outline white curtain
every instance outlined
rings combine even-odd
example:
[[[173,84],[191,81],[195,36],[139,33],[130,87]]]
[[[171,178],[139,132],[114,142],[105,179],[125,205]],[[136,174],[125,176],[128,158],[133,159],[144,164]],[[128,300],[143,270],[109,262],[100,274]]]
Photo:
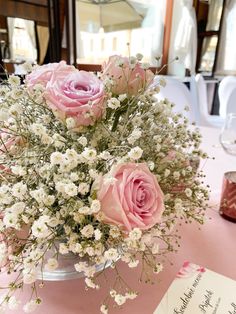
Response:
[[[166,0],[160,0],[156,3],[150,6],[146,15],[142,23],[142,29],[149,29],[151,37],[150,44],[151,45],[150,50],[150,63],[156,65],[156,57],[158,57],[162,56],[163,46],[164,29],[166,6]],[[145,46],[148,45],[148,41],[146,44],[144,40]],[[149,40],[148,36],[145,37],[147,38],[149,42]]]
[[[28,20],[24,20],[26,32],[28,33],[30,41],[31,41],[32,49],[32,54],[33,60],[37,60],[37,52],[36,39],[35,32],[34,21]]]
[[[13,36],[15,24],[15,18],[8,17],[7,19],[8,27],[8,38],[9,42],[10,56],[11,59],[14,59],[13,44]]]
[[[181,0],[183,1],[175,2],[173,13],[172,27],[169,57],[169,62],[171,62],[175,57],[179,57],[179,62],[183,67],[185,69],[189,69],[191,74],[195,73],[196,60],[197,54],[197,29],[196,14],[194,9],[192,5],[192,0]],[[169,74],[178,74],[173,72],[177,71],[176,70],[175,65],[169,67]]]
[[[207,24],[206,29],[207,31],[212,30],[216,30],[218,32],[221,15],[223,3],[223,0],[211,0],[210,3],[209,7]]]
[[[236,72],[236,49],[235,45],[236,31],[236,22],[235,24],[236,16],[236,0],[227,0],[226,2],[221,33],[221,39],[219,45],[219,49],[217,63],[216,72],[220,74],[230,74]]]
[[[79,8],[78,1],[76,1],[76,36],[77,58],[82,58],[84,57],[84,53],[83,44],[81,37],[81,29],[79,17]]]

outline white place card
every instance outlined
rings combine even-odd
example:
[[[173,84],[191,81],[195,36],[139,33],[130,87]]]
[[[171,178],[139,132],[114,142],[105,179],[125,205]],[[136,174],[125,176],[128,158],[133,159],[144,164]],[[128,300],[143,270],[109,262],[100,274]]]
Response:
[[[236,314],[236,281],[221,275],[212,271],[186,261],[178,273],[175,279],[170,286],[157,308],[153,314]]]

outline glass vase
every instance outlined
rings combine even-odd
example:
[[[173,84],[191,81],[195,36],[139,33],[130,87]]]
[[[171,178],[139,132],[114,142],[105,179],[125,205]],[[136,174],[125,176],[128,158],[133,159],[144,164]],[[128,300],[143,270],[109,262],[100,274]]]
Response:
[[[45,268],[45,264],[42,265],[38,268],[37,279],[45,281],[62,281],[81,278],[84,277],[84,272],[77,272],[74,266],[76,263],[83,262],[88,262],[89,265],[88,259],[80,257],[80,256],[72,253],[64,254],[63,255],[59,253],[55,256],[55,247],[48,250],[45,255],[45,260],[46,262],[49,258],[53,258],[57,259],[58,265],[58,267],[54,270],[48,270]],[[96,272],[98,272],[110,266],[111,262],[107,261],[106,263],[97,264],[96,267]]]

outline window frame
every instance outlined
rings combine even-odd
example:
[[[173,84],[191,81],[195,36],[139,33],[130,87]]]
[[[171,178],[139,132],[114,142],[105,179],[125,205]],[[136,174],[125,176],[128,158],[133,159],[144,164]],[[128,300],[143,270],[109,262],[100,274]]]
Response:
[[[214,77],[216,73],[216,69],[218,58],[221,37],[221,33],[224,15],[226,4],[226,0],[223,0],[222,5],[222,11],[218,30],[217,31],[213,30],[204,31],[200,32],[198,27],[198,45],[197,56],[196,69],[196,73],[200,72],[199,70],[201,62],[201,57],[203,42],[205,38],[212,38],[213,36],[217,36],[217,42],[215,52],[214,60],[212,68],[212,71],[208,73],[210,74],[204,72],[204,75],[208,77]],[[198,18],[199,6],[201,1],[199,0],[194,0],[193,5],[195,9],[197,18]]]

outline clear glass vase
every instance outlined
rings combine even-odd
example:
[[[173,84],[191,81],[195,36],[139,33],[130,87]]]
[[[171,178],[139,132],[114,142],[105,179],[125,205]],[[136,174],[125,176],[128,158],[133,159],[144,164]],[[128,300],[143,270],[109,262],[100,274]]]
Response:
[[[65,254],[63,255],[59,253],[56,257],[55,256],[55,248],[50,248],[46,253],[44,257],[45,257],[45,261],[46,261],[50,258],[56,258],[58,262],[58,267],[54,270],[47,270],[44,266],[46,265],[41,265],[38,269],[37,279],[47,281],[62,281],[81,278],[84,277],[84,272],[80,272],[76,271],[74,265],[77,263],[87,261],[86,259],[72,253]],[[110,266],[112,262],[105,262],[107,263],[103,263],[96,265],[96,272],[100,271]]]

